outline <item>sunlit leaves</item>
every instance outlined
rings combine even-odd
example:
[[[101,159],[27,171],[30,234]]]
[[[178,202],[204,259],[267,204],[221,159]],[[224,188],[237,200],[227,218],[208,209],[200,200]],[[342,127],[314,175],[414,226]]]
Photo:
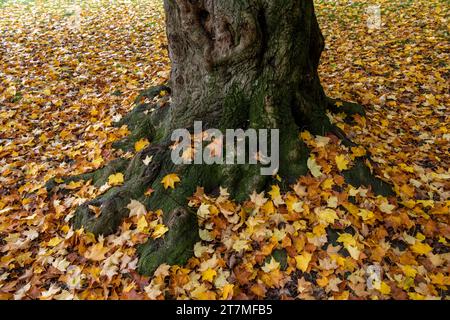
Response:
[[[0,89],[0,131],[7,133],[7,142],[0,143],[0,181],[6,192],[0,196],[0,269],[7,270],[0,275],[0,299],[162,299],[168,296],[184,299],[231,298],[253,299],[266,297],[312,299],[439,299],[450,284],[447,269],[449,196],[447,189],[449,175],[445,166],[449,138],[446,109],[448,103],[444,39],[442,33],[443,9],[434,1],[418,1],[406,7],[395,1],[382,1],[385,24],[382,30],[369,34],[361,14],[365,6],[348,6],[346,2],[317,2],[317,12],[323,32],[329,34],[320,73],[327,96],[338,97],[337,110],[343,110],[343,101],[355,101],[366,106],[367,117],[329,114],[330,121],[358,145],[349,147],[331,133],[315,135],[303,130],[299,136],[311,152],[307,164],[309,172],[292,184],[283,177],[274,178],[267,190],[257,190],[240,204],[228,197],[236,190],[222,191],[214,196],[199,193],[185,201],[192,205],[189,213],[198,218],[200,240],[193,249],[195,257],[183,266],[162,265],[151,279],[137,275],[136,245],[151,239],[164,239],[171,230],[164,224],[162,212],[152,212],[145,207],[158,193],[148,186],[122,209],[130,211],[116,234],[97,239],[83,230],[75,230],[69,222],[77,206],[126,181],[117,171],[100,189],[90,181],[54,181],[66,194],[48,195],[43,185],[49,178],[89,172],[124,154],[111,149],[111,144],[131,133],[127,127],[113,128],[112,123],[121,120],[133,106],[132,102],[140,90],[166,81],[169,70],[162,11],[146,0],[132,3],[99,2],[103,10],[93,10],[87,1],[83,13],[86,19],[79,37],[65,31],[64,18],[54,4],[44,8],[34,7],[40,15],[23,14],[21,5],[0,10],[0,26],[3,44],[8,53],[0,63],[2,77]],[[349,186],[341,175],[356,159],[364,161],[373,174],[393,184],[396,196],[378,197],[369,186]],[[182,176],[164,177],[163,188],[179,188]],[[131,147],[133,154],[144,151],[150,142],[140,138]],[[31,18],[46,19],[51,15],[51,29],[40,28]],[[371,267],[380,274],[371,289],[366,285]],[[89,204],[93,218],[102,217],[101,204]],[[142,165],[151,166],[154,159],[144,153],[140,161]],[[53,41],[51,50],[45,45],[50,37]],[[408,15],[409,19],[396,19],[398,14]],[[46,64],[29,64],[45,58]],[[405,43],[402,34],[412,35]],[[159,95],[169,99],[168,91]]]

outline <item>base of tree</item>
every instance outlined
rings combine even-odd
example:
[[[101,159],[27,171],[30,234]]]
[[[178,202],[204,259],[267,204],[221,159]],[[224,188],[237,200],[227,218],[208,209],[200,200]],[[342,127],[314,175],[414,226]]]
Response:
[[[142,203],[150,210],[162,209],[164,215],[164,223],[170,228],[164,237],[156,240],[150,239],[138,249],[140,257],[139,264],[139,272],[150,276],[162,263],[183,265],[192,256],[194,244],[199,241],[197,217],[187,206],[187,198],[193,195],[198,185],[204,187],[207,193],[217,193],[219,186],[228,187],[233,198],[237,201],[245,200],[254,190],[261,191],[274,183],[274,178],[260,175],[259,166],[243,165],[238,166],[200,165],[183,165],[175,166],[170,159],[170,133],[166,124],[170,122],[170,105],[161,106],[151,101],[163,91],[170,93],[170,88],[161,85],[145,91],[136,100],[136,107],[116,125],[127,125],[131,133],[128,137],[113,146],[128,151],[134,150],[135,142],[146,137],[152,144],[131,159],[116,159],[104,167],[93,172],[71,177],[63,178],[64,183],[81,180],[91,180],[94,185],[99,187],[107,182],[110,175],[120,172],[124,174],[125,181],[122,186],[114,187],[99,197],[80,206],[73,219],[73,223],[76,228],[82,228],[96,235],[108,235],[116,232],[121,222],[129,213],[127,206],[133,199]],[[374,193],[385,196],[393,194],[391,186],[383,181],[373,176],[363,161],[371,161],[367,158],[358,161],[350,170],[343,172],[346,182],[356,187],[362,186],[371,187]],[[292,163],[290,167],[279,172],[287,183],[295,182],[296,178],[307,173],[306,163],[309,155],[306,145],[300,141],[299,163]],[[337,109],[335,100],[329,99],[328,104],[330,112],[345,112],[349,114],[364,114],[363,108],[356,104],[344,102],[342,106]],[[162,177],[170,173],[176,173],[183,179],[175,190],[165,190],[161,183]],[[355,146],[340,129],[334,126],[329,126],[327,131],[337,135],[347,146]],[[58,184],[52,180],[47,183],[47,189],[56,191]],[[101,207],[101,213],[97,218],[88,206]],[[149,188],[153,189],[153,194],[149,197],[145,195]],[[147,166],[143,161],[152,156],[152,160]],[[142,99],[150,102],[142,103]]]

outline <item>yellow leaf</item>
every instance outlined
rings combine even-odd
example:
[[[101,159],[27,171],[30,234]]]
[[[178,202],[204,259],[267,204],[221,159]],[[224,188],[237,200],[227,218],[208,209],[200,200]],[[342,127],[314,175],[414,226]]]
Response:
[[[71,181],[67,186],[66,189],[72,190],[76,189],[80,187],[84,184],[84,181],[82,180],[76,182],[75,181]]]
[[[300,255],[295,257],[296,263],[296,267],[303,272],[307,272],[305,271],[307,270],[312,257],[312,254],[308,253],[309,252],[304,252],[304,253]]]
[[[158,224],[154,229],[152,236],[153,239],[156,239],[161,237],[170,230],[169,229],[167,226],[166,226],[162,224]]]
[[[209,268],[203,272],[202,275],[202,280],[212,282],[214,278],[217,274],[218,273],[214,270],[210,268]]]
[[[337,300],[348,300],[349,298],[350,293],[349,291],[345,291],[343,292],[341,293],[343,294],[340,294],[334,298]]]
[[[281,197],[280,191],[280,187],[277,185],[272,185],[271,187],[271,191],[267,193],[271,196],[272,200],[275,200],[279,198],[280,197]]]
[[[435,275],[430,275],[433,285],[434,284],[442,286],[449,286],[450,284],[450,276],[446,276],[442,273],[439,273]]]
[[[366,155],[366,150],[362,147],[352,147],[351,149],[353,157],[362,157]]]
[[[312,135],[307,131],[303,131],[302,133],[301,131],[300,138],[300,139],[306,142],[306,141],[311,140],[313,139]]]
[[[342,233],[344,234],[340,234],[337,240],[339,242],[343,243],[345,245],[351,245],[356,246],[356,241],[352,235],[348,233]]]
[[[425,296],[422,295],[414,292],[409,292],[408,295],[411,300],[425,300]]]
[[[325,222],[327,224],[333,224],[338,218],[337,214],[336,213],[333,209],[327,208],[325,209],[320,209],[317,214],[319,219],[321,222]]]
[[[8,87],[5,91],[5,96],[8,98],[15,96],[17,92],[15,86],[12,86]]]
[[[149,141],[145,138],[140,140],[135,143],[135,151],[138,152],[139,152],[144,149],[150,144]]]
[[[48,140],[47,136],[43,133],[39,138],[40,142],[42,143],[46,143]]]
[[[321,287],[323,288],[324,287],[328,285],[329,281],[330,280],[326,277],[322,277],[322,278],[316,280],[317,284]]]
[[[87,251],[85,252],[84,257],[91,260],[96,261],[101,261],[105,259],[105,255],[108,251],[110,249],[104,247],[102,242],[100,242],[96,244]]]
[[[338,155],[335,157],[335,161],[337,165],[339,171],[347,170],[348,168],[349,160],[347,160],[345,155]]]
[[[103,162],[104,160],[102,156],[99,156],[95,157],[93,161],[92,160],[92,164],[96,167],[99,167]]]
[[[382,280],[379,291],[384,295],[389,295],[391,293],[391,289],[390,286],[383,281]]]
[[[322,188],[325,190],[329,190],[333,187],[334,183],[333,179],[329,178],[327,179],[326,180],[322,182]]]
[[[417,272],[413,267],[409,265],[404,265],[406,266],[401,266],[401,268],[404,274],[408,277],[415,278]]]
[[[372,219],[374,217],[374,213],[372,211],[365,209],[360,209],[359,213],[357,214],[365,221]]]
[[[263,209],[265,213],[269,215],[275,213],[275,208],[272,201],[267,201],[262,207],[262,211]]]
[[[109,176],[108,180],[108,184],[112,186],[115,186],[122,185],[124,181],[124,177],[122,173],[117,173]]]
[[[222,298],[224,300],[231,298],[232,298],[233,294],[234,285],[232,284],[227,284],[223,287]]]
[[[431,253],[432,248],[427,244],[422,243],[417,241],[414,245],[411,246],[411,250],[416,253],[418,254],[422,254],[424,255],[429,253],[430,251]]]
[[[176,174],[169,174],[164,177],[161,182],[164,186],[165,190],[166,189],[170,188],[175,189],[175,183],[179,182],[181,181],[178,175]]]
[[[57,246],[58,244],[62,242],[62,239],[58,237],[55,237],[50,240],[49,241],[47,244],[48,246],[53,247]]]
[[[148,227],[148,223],[145,217],[146,216],[141,216],[138,221],[137,224],[137,229],[138,231],[143,233],[147,231],[146,228]]]

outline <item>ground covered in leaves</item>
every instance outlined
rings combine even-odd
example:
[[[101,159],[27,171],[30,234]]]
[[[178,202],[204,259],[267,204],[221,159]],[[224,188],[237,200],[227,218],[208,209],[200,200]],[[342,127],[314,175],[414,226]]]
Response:
[[[112,125],[134,107],[132,103],[141,90],[166,81],[170,67],[166,51],[163,11],[159,1],[83,1],[80,9],[67,2],[48,0],[32,2],[0,2],[0,275],[0,299],[279,299],[448,299],[450,281],[449,172],[449,49],[448,4],[443,0],[381,1],[382,27],[373,31],[367,28],[366,1],[316,1],[316,9],[327,43],[320,70],[324,88],[330,96],[366,105],[367,116],[329,115],[360,147],[345,148],[335,136],[320,137],[298,132],[312,150],[308,165],[311,172],[283,193],[276,184],[270,192],[250,195],[248,201],[239,204],[232,201],[224,188],[217,197],[206,196],[200,188],[188,201],[199,219],[201,241],[194,248],[195,256],[184,266],[161,266],[152,278],[140,276],[136,271],[136,246],[150,237],[163,237],[167,229],[161,221],[161,211],[149,212],[137,201],[129,202],[130,216],[114,235],[97,239],[82,230],[74,230],[69,221],[77,205],[124,181],[119,171],[98,189],[88,181],[60,185],[58,194],[48,194],[44,186],[47,179],[91,171],[119,156],[132,157],[112,149],[111,144],[129,133],[126,127],[116,128]],[[375,196],[370,190],[345,184],[341,172],[369,154],[373,161],[369,164],[374,173],[394,186],[395,195],[390,197]],[[179,177],[170,174],[163,182],[168,189],[176,188]],[[135,147],[137,153],[150,142],[140,140]]]

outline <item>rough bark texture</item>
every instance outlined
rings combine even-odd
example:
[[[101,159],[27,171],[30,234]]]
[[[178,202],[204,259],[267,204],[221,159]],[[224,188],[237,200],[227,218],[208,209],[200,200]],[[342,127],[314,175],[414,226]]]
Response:
[[[308,151],[298,137],[299,131],[306,129],[321,135],[333,130],[324,112],[331,105],[320,84],[317,69],[324,42],[315,14],[312,0],[165,0],[169,52],[172,63],[170,106],[151,111],[154,106],[147,104],[140,105],[118,125],[127,124],[132,132],[131,136],[116,146],[125,149],[132,148],[134,141],[147,136],[153,144],[130,161],[118,161],[113,169],[109,166],[89,177],[101,184],[113,170],[125,172],[125,185],[110,190],[102,196],[79,208],[75,218],[75,225],[84,227],[97,234],[108,234],[114,232],[124,216],[128,215],[127,205],[132,198],[145,203],[148,209],[163,209],[165,220],[170,230],[162,240],[148,242],[139,249],[141,256],[139,267],[142,273],[150,274],[162,263],[184,263],[191,253],[193,245],[198,239],[196,217],[185,208],[187,199],[199,185],[211,192],[220,185],[229,188],[236,200],[241,200],[253,191],[263,189],[273,178],[260,175],[259,167],[254,165],[176,166],[170,161],[169,140],[172,130],[180,128],[192,129],[195,121],[202,121],[204,128],[232,129],[261,128],[280,128],[280,175],[288,181],[307,172]],[[173,192],[164,190],[160,182],[165,175],[174,172],[180,175],[182,182]],[[98,219],[88,209],[89,204],[101,206],[102,214]],[[156,87],[142,94],[151,98],[167,87]],[[148,167],[141,161],[148,155],[153,155],[153,161]],[[151,198],[144,197],[144,192],[150,187],[156,191]]]

